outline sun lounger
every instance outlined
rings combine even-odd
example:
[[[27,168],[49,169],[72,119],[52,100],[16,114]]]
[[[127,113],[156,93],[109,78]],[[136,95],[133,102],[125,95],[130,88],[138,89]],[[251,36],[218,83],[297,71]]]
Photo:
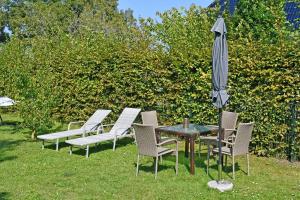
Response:
[[[89,147],[90,145],[100,143],[100,142],[113,140],[113,150],[115,150],[116,143],[117,139],[119,139],[125,137],[131,137],[135,135],[131,134],[130,133],[130,129],[134,121],[138,115],[141,110],[142,109],[130,108],[125,108],[121,114],[118,119],[109,132],[91,136],[74,139],[69,140],[65,141],[67,143],[71,145],[70,148],[70,154],[72,154],[72,148],[73,146],[82,147],[86,147],[86,156],[88,159],[89,153]]]
[[[47,141],[51,141],[55,140],[56,142],[56,149],[58,152],[59,144],[59,139],[65,138],[69,139],[68,138],[72,136],[76,136],[80,135],[84,136],[89,133],[98,131],[98,132],[102,130],[101,124],[102,122],[111,111],[112,110],[97,110],[86,122],[82,121],[72,122],[69,123],[68,130],[66,131],[59,132],[41,135],[40,134],[37,138],[41,140],[42,140],[42,149],[44,149],[44,142]],[[84,125],[81,128],[77,129],[71,129],[71,125],[79,123],[84,123]]]

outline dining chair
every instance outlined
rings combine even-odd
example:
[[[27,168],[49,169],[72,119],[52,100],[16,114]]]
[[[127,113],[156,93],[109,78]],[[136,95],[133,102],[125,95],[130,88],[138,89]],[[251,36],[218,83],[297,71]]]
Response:
[[[238,117],[238,113],[233,112],[223,111],[222,114],[221,127],[224,128],[224,134],[222,137],[223,140],[228,140],[232,135],[236,129],[236,125]],[[217,136],[200,136],[199,139],[199,157],[200,159],[201,147],[201,143],[203,143],[207,144],[208,148],[208,151],[210,151],[210,145],[217,145],[217,140],[218,142]]]
[[[155,111],[144,111],[146,112],[141,112],[142,120],[143,124],[146,124],[151,125],[155,128],[156,128],[160,125],[158,125],[157,112]]]
[[[249,164],[249,146],[251,139],[252,133],[254,126],[254,122],[250,122],[252,123],[239,123],[237,131],[235,136],[231,142],[227,140],[222,140],[223,143],[227,145],[221,147],[221,150],[222,154],[226,156],[226,165],[227,163],[227,156],[231,156],[232,157],[232,161],[233,179],[235,179],[235,156],[244,155],[246,155],[247,161],[247,174],[250,175]],[[214,155],[218,153],[218,148],[214,148],[212,151]],[[209,162],[209,156],[210,152],[208,150],[207,170],[208,172]]]
[[[148,125],[152,125],[154,128],[163,127],[165,126],[160,126],[158,122],[158,115],[156,111],[143,111],[145,112],[141,112],[142,120],[143,124]],[[157,135],[158,142],[162,142],[162,141],[170,139],[169,137],[163,137],[159,134],[160,135]]]
[[[135,133],[137,146],[138,148],[137,162],[136,171],[136,176],[138,175],[139,169],[139,164],[140,156],[149,156],[155,158],[155,180],[157,176],[158,164],[158,157],[168,154],[170,154],[175,153],[176,159],[176,163],[175,167],[176,175],[178,174],[178,143],[176,139],[172,139],[164,140],[163,142],[157,143],[154,126],[150,125],[138,124],[134,124],[133,126]],[[164,145],[171,144],[173,143],[177,144],[175,149],[166,148],[162,146]]]

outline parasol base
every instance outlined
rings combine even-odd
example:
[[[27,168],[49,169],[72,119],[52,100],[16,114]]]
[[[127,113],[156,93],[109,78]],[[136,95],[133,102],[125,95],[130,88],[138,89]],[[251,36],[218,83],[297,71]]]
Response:
[[[230,182],[225,180],[218,181],[214,180],[213,181],[209,181],[208,183],[208,187],[210,188],[217,189],[221,192],[228,191],[232,190],[233,186],[234,185]]]

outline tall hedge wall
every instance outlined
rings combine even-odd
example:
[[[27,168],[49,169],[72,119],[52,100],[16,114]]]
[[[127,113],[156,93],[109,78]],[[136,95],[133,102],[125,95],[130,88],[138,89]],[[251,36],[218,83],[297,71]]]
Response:
[[[211,51],[214,35],[210,31],[217,15],[216,11],[193,6],[188,10],[178,10],[174,9],[161,14],[162,23],[155,23],[150,19],[142,19],[139,26],[125,25],[126,21],[118,21],[118,28],[112,26],[109,32],[92,30],[84,26],[83,30],[72,34],[62,31],[55,35],[38,36],[26,38],[17,35],[12,37],[10,41],[0,46],[1,55],[0,60],[1,73],[0,95],[6,95],[20,101],[18,108],[24,119],[24,124],[38,133],[42,133],[45,127],[51,126],[52,119],[66,121],[85,118],[98,108],[112,109],[114,113],[112,118],[115,119],[124,107],[139,107],[145,110],[157,110],[160,114],[160,122],[166,124],[181,123],[183,118],[189,116],[195,123],[217,123],[217,110],[212,106],[210,98],[211,86]],[[276,40],[265,40],[268,35],[261,39],[257,38],[257,34],[244,34],[242,25],[236,19],[225,14],[228,28],[229,62],[229,82],[228,91],[231,96],[230,101],[226,109],[240,113],[239,122],[255,121],[255,129],[251,146],[254,152],[260,155],[275,155],[284,156],[287,147],[286,138],[288,132],[289,106],[290,101],[299,101],[300,75],[299,31],[291,31],[282,28],[282,24],[278,23],[273,30],[277,33]],[[298,125],[295,149],[299,154],[300,138]],[[274,18],[282,21],[282,13],[277,13]]]

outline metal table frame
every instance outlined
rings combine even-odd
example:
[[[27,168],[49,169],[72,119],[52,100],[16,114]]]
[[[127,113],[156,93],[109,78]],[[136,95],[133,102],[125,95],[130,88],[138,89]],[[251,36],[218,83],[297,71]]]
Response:
[[[182,124],[178,125],[161,127],[156,128],[155,130],[157,134],[164,133],[178,136],[179,137],[184,137],[185,139],[185,157],[190,157],[190,174],[194,175],[195,173],[195,166],[194,147],[195,141],[199,135],[206,135],[210,133],[214,133],[218,132],[218,127],[216,126],[206,125],[190,124],[188,128],[183,128]]]

